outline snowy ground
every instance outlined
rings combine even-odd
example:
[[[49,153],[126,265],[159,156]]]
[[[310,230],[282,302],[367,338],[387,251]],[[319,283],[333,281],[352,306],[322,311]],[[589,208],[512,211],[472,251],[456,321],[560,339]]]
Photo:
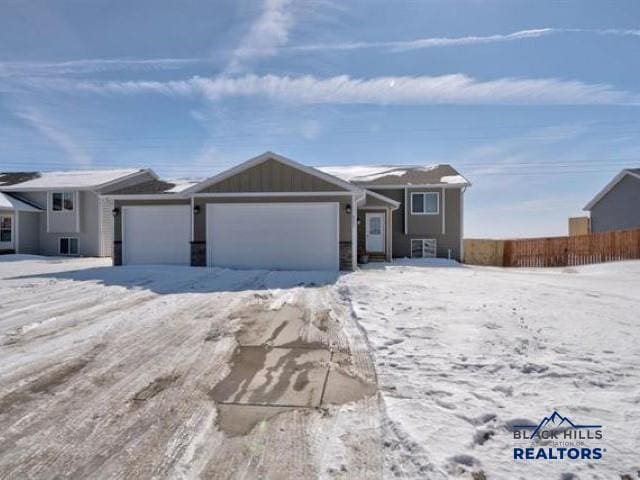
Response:
[[[512,270],[398,262],[391,266],[380,264],[340,277],[319,273],[240,272],[183,267],[109,267],[106,260],[0,256],[0,478],[333,478],[602,479],[638,479],[640,441],[640,320],[640,261],[566,269]],[[605,455],[599,462],[513,462],[510,423],[538,421],[555,410],[577,422],[603,424]]]
[[[432,268],[413,266],[374,267],[354,274],[344,281],[360,324],[364,327],[375,357],[379,385],[390,430],[399,436],[387,450],[387,470],[417,478],[416,468],[429,472],[428,478],[467,478],[475,471],[477,478],[500,479],[632,479],[640,478],[640,285],[640,261],[562,269]],[[603,441],[597,443],[608,450],[599,462],[541,461],[511,461],[514,444],[508,425],[537,422],[555,410],[581,424],[603,424]]]

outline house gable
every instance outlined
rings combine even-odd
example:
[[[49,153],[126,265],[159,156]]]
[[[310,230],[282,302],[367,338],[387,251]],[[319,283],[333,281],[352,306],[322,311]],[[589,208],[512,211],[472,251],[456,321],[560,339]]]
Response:
[[[598,203],[612,191],[615,190],[619,183],[628,178],[632,178],[636,180],[640,180],[640,169],[628,169],[622,171],[617,175],[582,209],[588,211],[592,210]]]
[[[226,193],[266,193],[289,192],[304,193],[327,192],[360,192],[360,189],[342,180],[312,168],[307,167],[273,153],[268,152],[248,161],[198,184],[186,191],[186,193],[211,194]]]

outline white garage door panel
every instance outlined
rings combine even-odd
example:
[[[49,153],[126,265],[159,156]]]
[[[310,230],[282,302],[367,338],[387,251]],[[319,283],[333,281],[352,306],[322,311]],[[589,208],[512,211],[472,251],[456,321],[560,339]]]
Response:
[[[169,206],[151,206],[123,207],[123,264],[171,264],[190,265],[190,244],[191,230],[190,205],[171,205]]]
[[[339,269],[338,248],[338,204],[314,203],[294,203],[284,204],[264,203],[262,204],[208,204],[207,209],[207,242],[208,264],[214,266],[254,269],[322,270],[335,270]]]

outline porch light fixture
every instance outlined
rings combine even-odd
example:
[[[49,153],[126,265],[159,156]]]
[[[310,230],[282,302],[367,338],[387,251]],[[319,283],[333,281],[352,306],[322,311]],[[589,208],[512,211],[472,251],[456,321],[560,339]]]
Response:
[[[120,209],[116,207],[112,209],[112,214],[114,217],[118,215],[120,211]]]
[[[351,214],[352,213],[352,209],[351,204],[347,204],[345,207],[345,211],[347,214]]]
[[[196,215],[200,213],[200,207],[199,205],[195,205],[193,209],[193,213]]]

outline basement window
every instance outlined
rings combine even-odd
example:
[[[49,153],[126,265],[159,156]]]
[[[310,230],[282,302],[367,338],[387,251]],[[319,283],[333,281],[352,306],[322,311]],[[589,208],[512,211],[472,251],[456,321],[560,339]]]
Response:
[[[0,216],[0,242],[12,242],[12,216]]]
[[[78,238],[74,237],[63,237],[59,239],[59,254],[64,255],[78,255]]]
[[[411,258],[435,258],[437,253],[437,243],[436,239],[411,239]]]

